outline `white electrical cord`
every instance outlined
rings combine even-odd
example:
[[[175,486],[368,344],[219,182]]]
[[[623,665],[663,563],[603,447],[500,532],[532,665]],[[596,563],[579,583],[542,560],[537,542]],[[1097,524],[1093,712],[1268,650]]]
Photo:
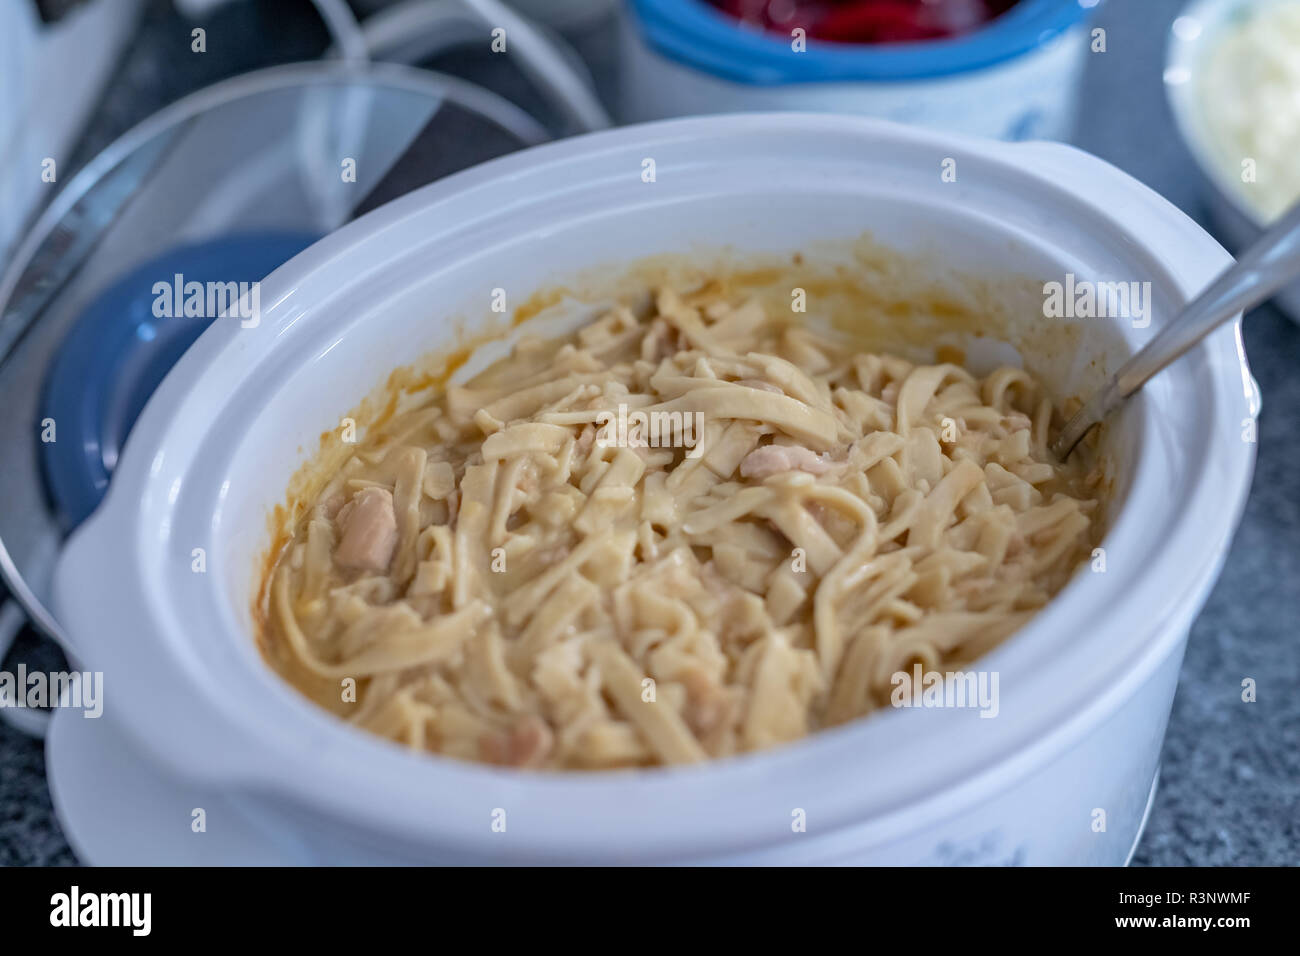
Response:
[[[497,0],[462,0],[466,5],[477,13],[488,26],[504,29],[507,52],[517,52],[522,70],[559,105],[564,108],[575,125],[586,131],[605,129],[612,125],[610,118],[592,91],[536,26]]]
[[[365,63],[369,59],[366,44],[358,22],[345,0],[311,0],[325,24],[344,60],[357,63]]]
[[[553,38],[497,0],[406,0],[366,18],[360,29],[369,57],[380,59],[395,55],[411,63],[458,46],[480,41],[490,43],[490,31],[486,35],[482,27],[504,29],[506,55],[515,54],[524,73],[534,82],[574,128],[584,132],[607,128],[613,124],[593,92],[589,78],[583,76],[581,62],[559,37]]]
[[[478,15],[466,8],[462,0],[406,0],[382,9],[366,18],[361,28],[368,53],[374,59],[397,59],[401,62],[416,63],[453,48],[481,40],[484,36],[483,25]]]
[[[375,13],[366,19],[361,29],[369,55],[377,60],[395,57],[407,63],[417,62],[455,47],[485,41],[484,26],[494,26],[466,0],[407,0]],[[564,41],[524,21],[527,28],[521,33],[513,26],[505,26],[506,54],[517,53],[526,74],[537,83],[577,129],[584,132],[608,127],[611,121],[591,92],[591,82],[580,59]],[[543,62],[535,54],[539,49],[547,52]],[[555,80],[549,81],[538,79],[542,74]]]

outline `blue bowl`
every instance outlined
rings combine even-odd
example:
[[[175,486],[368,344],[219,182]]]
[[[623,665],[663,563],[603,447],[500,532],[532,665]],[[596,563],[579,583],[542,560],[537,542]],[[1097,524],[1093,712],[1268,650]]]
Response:
[[[748,27],[703,0],[629,0],[632,16],[646,42],[661,55],[685,65],[733,81],[757,85],[835,81],[899,81],[945,76],[992,66],[1038,48],[1087,18],[1101,0],[1023,0],[999,17],[974,32],[954,39],[898,44],[841,44],[809,39],[806,50],[795,53],[788,38]]]
[[[145,403],[180,356],[211,323],[212,317],[153,317],[154,282],[181,273],[187,281],[258,281],[309,245],[318,237],[295,233],[236,235],[178,248],[131,271],[95,298],[70,329],[46,378],[42,399],[42,418],[55,421],[58,440],[41,444],[41,461],[46,485],[65,531],[74,528],[94,510],[105,493],[120,450]]]

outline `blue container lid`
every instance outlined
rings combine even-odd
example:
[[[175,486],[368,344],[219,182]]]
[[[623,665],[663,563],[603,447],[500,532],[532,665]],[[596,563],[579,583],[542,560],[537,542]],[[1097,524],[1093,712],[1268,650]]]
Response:
[[[795,52],[788,37],[747,26],[703,0],[629,0],[633,18],[646,42],[657,52],[680,63],[732,81],[756,85],[835,81],[895,81],[939,77],[987,67],[1037,49],[1087,18],[1101,0],[1021,0],[1014,7],[976,31],[953,39],[891,44],[844,44],[808,38],[806,51]]]
[[[54,420],[57,440],[40,444],[45,482],[64,526],[70,530],[90,515],[105,494],[119,452],[143,407],[172,366],[213,320],[209,317],[180,316],[155,318],[153,283],[180,273],[186,281],[257,282],[313,242],[316,236],[283,233],[237,235],[178,248],[128,273],[96,297],[70,329],[47,375],[42,396],[42,417]]]

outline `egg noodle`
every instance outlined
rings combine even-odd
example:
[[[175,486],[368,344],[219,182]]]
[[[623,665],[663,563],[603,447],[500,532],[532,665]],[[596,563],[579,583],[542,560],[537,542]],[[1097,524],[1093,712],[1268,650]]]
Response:
[[[521,338],[508,358],[372,428],[299,522],[271,570],[263,645],[272,664],[304,693],[359,726],[408,745],[462,759],[533,768],[606,768],[701,761],[790,741],[888,705],[893,674],[913,668],[944,669],[974,660],[1023,625],[1066,582],[1093,545],[1099,477],[1076,458],[1061,466],[1047,450],[1050,431],[1060,420],[1042,386],[1023,370],[1003,367],[980,379],[955,364],[917,365],[896,356],[859,352],[834,332],[767,315],[757,300],[730,302],[706,288],[687,295],[663,288],[642,316],[620,305],[566,338]]]

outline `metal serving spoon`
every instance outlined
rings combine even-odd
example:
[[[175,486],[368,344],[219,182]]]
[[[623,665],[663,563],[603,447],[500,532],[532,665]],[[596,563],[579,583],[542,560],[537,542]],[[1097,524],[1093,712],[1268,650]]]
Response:
[[[1065,460],[1085,434],[1156,374],[1188,351],[1210,332],[1237,314],[1258,304],[1300,275],[1300,204],[1297,204],[1191,302],[1144,347],[1129,359],[1082,407],[1067,423],[1050,448],[1059,460]]]

